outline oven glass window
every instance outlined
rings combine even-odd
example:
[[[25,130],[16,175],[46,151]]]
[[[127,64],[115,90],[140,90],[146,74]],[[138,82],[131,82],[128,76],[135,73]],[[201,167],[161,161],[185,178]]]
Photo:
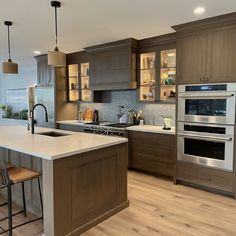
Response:
[[[184,141],[184,153],[188,155],[191,155],[203,157],[214,159],[223,160],[225,160],[225,143],[221,143],[217,142],[203,140],[191,139],[185,138]]]
[[[212,116],[226,116],[226,99],[186,99],[185,102],[185,114],[188,115],[193,115]]]

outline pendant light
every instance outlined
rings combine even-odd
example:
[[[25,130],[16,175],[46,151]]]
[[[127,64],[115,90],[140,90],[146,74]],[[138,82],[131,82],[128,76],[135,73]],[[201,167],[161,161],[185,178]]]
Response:
[[[55,51],[49,51],[48,54],[48,65],[54,67],[65,67],[66,65],[66,57],[65,53],[59,51],[57,44],[58,34],[57,25],[57,8],[59,8],[61,7],[61,3],[58,1],[51,1],[51,6],[55,8],[55,36],[56,46],[54,50]]]
[[[17,63],[13,63],[11,59],[11,55],[10,38],[10,32],[9,27],[12,26],[12,22],[10,21],[4,21],[4,24],[7,26],[8,30],[8,57],[9,55],[8,60],[7,62],[3,62],[3,73],[16,74],[18,74],[18,65]]]

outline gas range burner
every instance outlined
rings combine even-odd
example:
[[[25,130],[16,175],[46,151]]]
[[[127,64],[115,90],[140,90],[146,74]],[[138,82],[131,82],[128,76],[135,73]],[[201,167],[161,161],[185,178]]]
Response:
[[[133,126],[133,124],[127,123],[117,123],[113,124],[110,124],[106,126],[117,128],[126,128],[132,126]]]
[[[86,123],[86,125],[92,125],[101,126],[105,126],[113,124],[112,122],[102,121],[96,121],[92,122]]]
[[[132,124],[124,123],[119,123],[102,121],[100,122],[94,122],[86,123],[86,125],[84,127],[84,131],[88,133],[92,133],[105,135],[116,136],[127,137],[127,132],[125,128],[131,126],[132,126]]]

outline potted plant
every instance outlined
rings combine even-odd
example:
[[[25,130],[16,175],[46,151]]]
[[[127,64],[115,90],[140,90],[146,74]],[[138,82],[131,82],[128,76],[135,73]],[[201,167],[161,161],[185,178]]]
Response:
[[[12,117],[12,108],[8,106],[7,108],[6,106],[5,117],[3,118],[7,118],[11,119]]]
[[[133,120],[133,124],[135,125],[139,125],[140,124],[140,120],[144,119],[143,118],[143,112],[141,110],[139,111],[138,112],[133,109],[130,109],[129,112],[129,117]]]
[[[0,107],[2,111],[2,118],[5,118],[6,114],[7,106],[5,105],[1,105]]]

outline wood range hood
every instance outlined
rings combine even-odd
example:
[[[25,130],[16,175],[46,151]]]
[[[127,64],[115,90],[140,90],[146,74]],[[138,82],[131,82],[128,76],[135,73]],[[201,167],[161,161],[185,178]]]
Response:
[[[91,76],[90,86],[91,90],[95,91],[112,90],[122,90],[137,89],[137,78],[136,73],[137,55],[137,51],[138,41],[132,38],[121,40],[114,42],[108,43],[90,47],[85,48],[86,53],[88,53],[90,60],[90,78]]]

